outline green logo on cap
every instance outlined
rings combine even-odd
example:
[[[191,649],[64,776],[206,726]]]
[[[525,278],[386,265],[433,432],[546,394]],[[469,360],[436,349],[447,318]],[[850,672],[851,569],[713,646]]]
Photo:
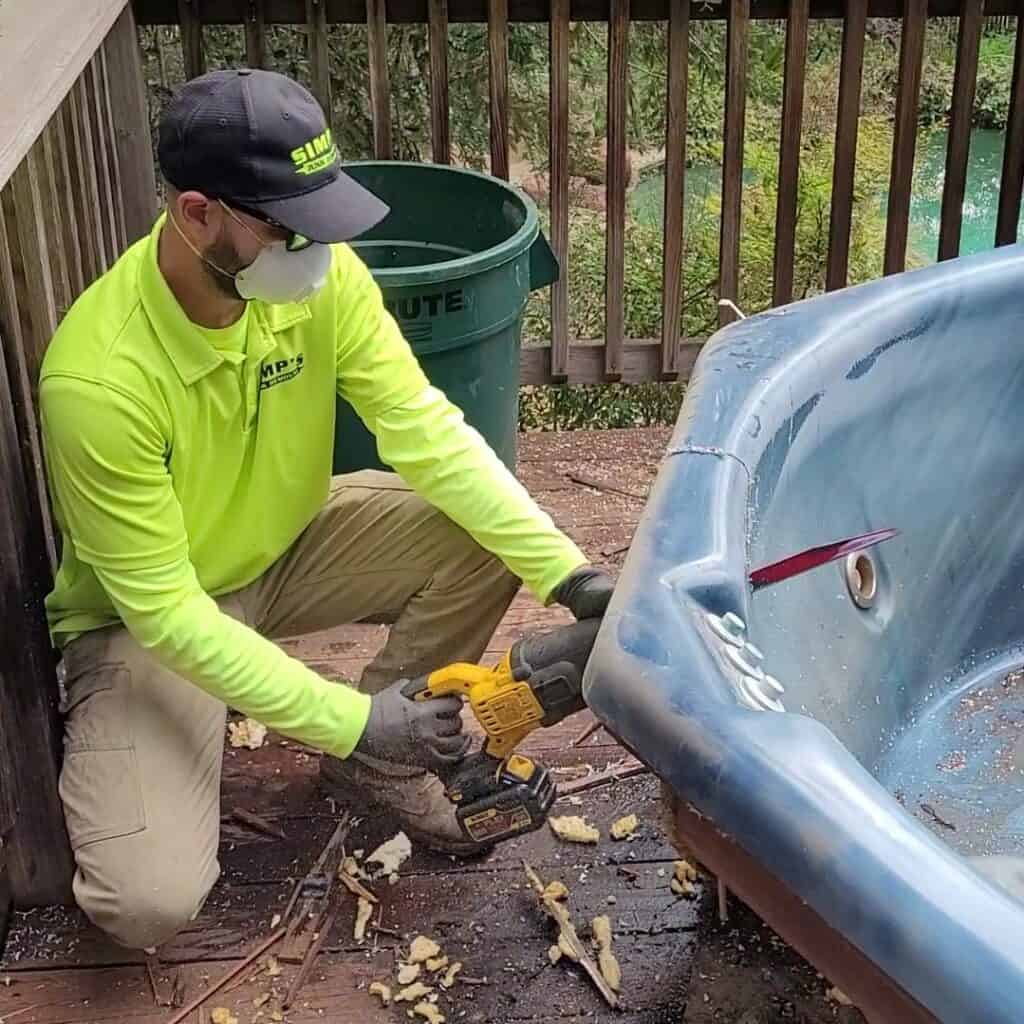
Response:
[[[339,155],[330,128],[292,151],[290,155],[297,173],[305,175],[312,174],[325,169],[339,159]]]

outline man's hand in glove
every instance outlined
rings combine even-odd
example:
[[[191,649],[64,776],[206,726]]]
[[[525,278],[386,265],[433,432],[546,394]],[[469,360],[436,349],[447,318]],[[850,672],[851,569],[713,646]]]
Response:
[[[569,609],[577,620],[603,617],[613,593],[614,583],[611,577],[603,570],[590,566],[584,566],[574,570],[551,594],[555,601]]]
[[[421,767],[435,772],[460,760],[467,753],[471,738],[462,732],[461,712],[462,699],[452,695],[417,702],[403,695],[402,690],[409,682],[402,678],[372,697],[370,713],[365,730],[355,748],[355,752],[398,764]]]

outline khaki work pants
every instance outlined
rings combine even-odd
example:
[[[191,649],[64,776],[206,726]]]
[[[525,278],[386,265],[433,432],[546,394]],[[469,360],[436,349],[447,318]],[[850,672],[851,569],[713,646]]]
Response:
[[[78,903],[92,921],[125,947],[144,948],[164,944],[197,915],[219,873],[220,784],[226,705],[158,665],[122,627],[110,627],[78,637],[65,651],[68,710],[60,791],[77,867],[73,888]],[[478,661],[520,582],[458,526],[418,497],[393,474],[367,471],[334,478],[328,503],[290,550],[255,583],[220,600],[222,609],[271,639],[298,635],[365,619],[393,623],[386,646],[364,672],[358,687],[373,694],[398,678],[415,676],[452,661]]]

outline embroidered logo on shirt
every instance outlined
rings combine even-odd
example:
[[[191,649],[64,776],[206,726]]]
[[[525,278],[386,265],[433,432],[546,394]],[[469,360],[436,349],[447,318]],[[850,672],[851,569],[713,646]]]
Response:
[[[265,390],[294,379],[302,371],[304,363],[304,355],[300,353],[293,357],[264,363],[261,368],[260,391]]]

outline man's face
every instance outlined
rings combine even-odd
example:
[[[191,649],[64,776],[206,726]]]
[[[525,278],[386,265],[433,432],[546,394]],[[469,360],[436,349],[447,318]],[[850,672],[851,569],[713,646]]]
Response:
[[[234,276],[238,271],[251,264],[258,254],[259,246],[251,239],[235,239],[230,228],[231,219],[224,215],[221,219],[221,227],[217,236],[202,252],[203,257],[202,268],[209,281],[221,292],[230,298],[241,299],[236,287]],[[249,248],[255,248],[256,252],[251,255],[247,254]]]
[[[270,225],[238,209],[227,209],[220,203],[193,192],[186,194],[189,198],[181,211],[192,229],[196,247],[203,257],[202,268],[209,281],[225,296],[241,300],[233,276],[252,263],[266,245],[287,239],[289,235],[286,230]]]

